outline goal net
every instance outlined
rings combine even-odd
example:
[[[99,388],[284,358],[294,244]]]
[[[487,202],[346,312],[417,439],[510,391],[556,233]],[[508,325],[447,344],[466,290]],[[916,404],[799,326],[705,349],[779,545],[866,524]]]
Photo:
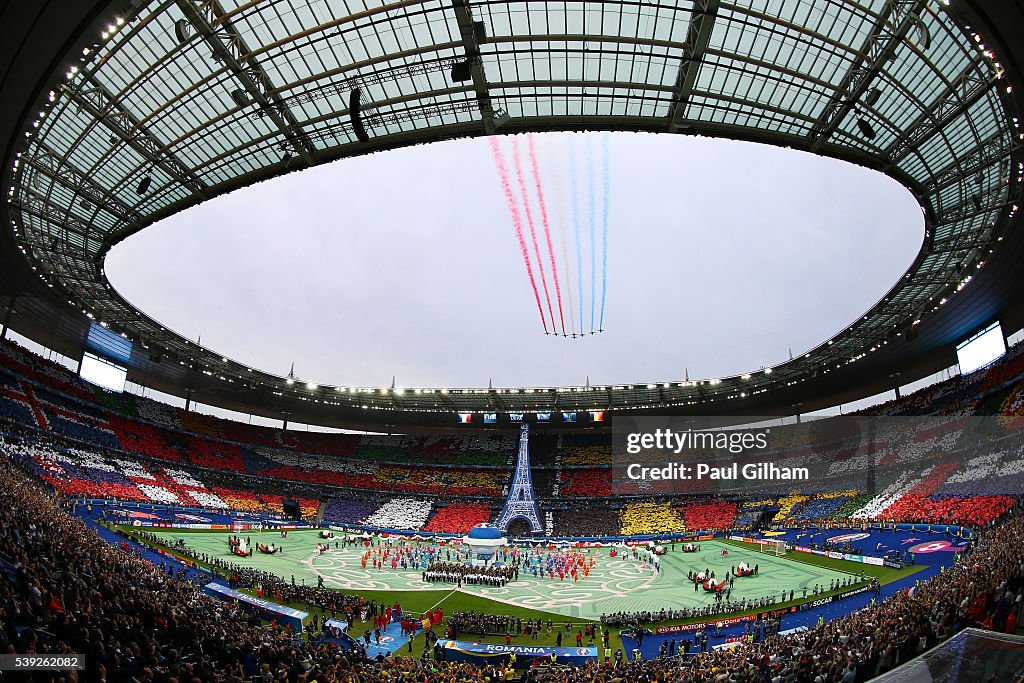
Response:
[[[764,539],[759,545],[760,552],[772,554],[779,556],[785,556],[787,549],[786,543],[784,540],[774,539]]]

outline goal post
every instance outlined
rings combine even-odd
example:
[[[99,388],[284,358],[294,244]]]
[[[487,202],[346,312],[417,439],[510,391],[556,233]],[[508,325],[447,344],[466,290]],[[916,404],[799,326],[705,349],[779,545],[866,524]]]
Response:
[[[786,541],[779,539],[764,539],[759,544],[759,551],[763,553],[773,554],[777,556],[785,556],[787,549]]]

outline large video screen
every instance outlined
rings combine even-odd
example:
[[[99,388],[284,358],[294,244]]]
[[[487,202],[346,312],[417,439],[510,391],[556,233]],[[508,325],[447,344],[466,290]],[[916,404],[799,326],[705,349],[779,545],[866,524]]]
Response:
[[[83,356],[79,373],[81,378],[86,381],[114,392],[122,393],[125,387],[127,372],[125,368],[86,352]]]
[[[989,364],[1005,354],[1006,350],[1005,339],[1000,324],[997,322],[957,345],[956,350],[961,374],[965,375]]]

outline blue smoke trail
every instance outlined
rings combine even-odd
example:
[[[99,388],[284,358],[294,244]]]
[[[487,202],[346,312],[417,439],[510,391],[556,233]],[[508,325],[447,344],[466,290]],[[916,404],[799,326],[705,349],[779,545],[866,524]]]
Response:
[[[588,135],[587,142],[587,166],[590,213],[590,240],[591,262],[591,321],[590,330],[592,334],[595,327],[596,283],[596,203],[593,145]]]
[[[603,189],[602,236],[602,287],[599,329],[603,330],[603,325],[607,288],[608,231],[609,213],[610,191],[609,149],[608,134],[602,134],[602,165]]]
[[[581,225],[579,207],[579,194],[578,179],[576,171],[576,135],[570,133],[569,140],[570,163],[569,164],[571,179],[572,203],[573,221],[576,246],[579,309],[580,315],[580,333],[583,334],[584,328],[584,322],[582,268]]]

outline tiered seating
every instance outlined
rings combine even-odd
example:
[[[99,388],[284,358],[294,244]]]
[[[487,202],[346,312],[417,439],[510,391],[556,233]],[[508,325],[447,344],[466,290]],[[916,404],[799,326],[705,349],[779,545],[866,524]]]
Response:
[[[357,501],[344,498],[330,498],[324,507],[323,520],[327,524],[350,525],[357,525],[370,516],[380,507],[380,503],[369,501]]]
[[[423,526],[429,516],[431,508],[430,501],[415,499],[406,499],[396,498],[388,501],[362,522],[365,526],[409,530],[418,530]]]
[[[872,498],[869,494],[858,494],[850,499],[829,518],[834,519],[850,519],[854,517],[856,512],[866,506]]]
[[[535,497],[542,498],[552,497],[555,477],[556,473],[554,470],[544,470],[534,468],[531,473]]]
[[[452,464],[463,465],[479,465],[501,467],[505,465],[509,457],[515,454],[518,444],[517,438],[513,436],[487,436],[461,437],[455,446]],[[540,458],[535,462],[540,463]]]
[[[636,535],[655,534],[686,531],[686,526],[679,514],[670,504],[646,502],[629,504],[620,513],[621,535]]]
[[[1009,416],[1024,416],[1024,381],[1021,381],[1015,386],[1007,390],[1005,398],[1000,403],[998,414]]]
[[[78,421],[52,411],[46,413],[46,418],[52,430],[72,439],[85,442],[112,449],[119,447],[119,443],[115,434],[109,430],[101,428],[83,421]]]
[[[855,492],[836,492],[817,495],[791,511],[789,518],[792,522],[798,523],[805,522],[814,522],[831,518],[856,496]]]
[[[982,392],[1020,377],[1024,372],[1024,354],[1019,346],[1010,352],[999,363],[995,363],[987,369],[980,388]]]
[[[879,494],[872,498],[859,509],[853,512],[851,518],[864,519],[873,519],[904,495],[920,481],[920,477],[916,477],[910,472],[903,472]]]
[[[752,526],[760,514],[764,506],[759,504],[763,501],[756,501],[757,505],[751,506],[746,502],[741,503],[739,507],[733,524],[735,529],[746,529]]]
[[[561,496],[604,497],[612,495],[612,472],[609,468],[593,469],[566,469],[562,471],[562,481]]]
[[[223,426],[224,420],[208,415],[193,412],[183,412],[180,417],[181,428],[186,431],[213,437],[217,439],[224,439],[225,435]]]
[[[618,535],[620,530],[615,524],[619,521],[617,516],[610,510],[596,508],[592,506],[556,511],[554,515],[554,530],[556,536],[579,537],[613,535]]]
[[[960,498],[952,497],[935,500],[915,494],[907,494],[895,504],[886,509],[882,516],[886,520],[901,522],[945,523],[978,526],[984,526],[999,518],[1013,507],[1015,500],[1008,496],[976,496],[968,498]]]
[[[499,494],[502,486],[508,475],[507,471],[499,470],[479,470],[426,467],[407,467],[387,466],[381,467],[376,476],[376,482],[383,485],[377,488],[414,493],[429,492],[457,496],[493,496]]]
[[[933,493],[932,498],[959,497],[968,497],[976,495],[1015,495],[1024,490],[1024,462],[1022,448],[1007,452],[997,452],[977,456],[966,462]]]
[[[31,407],[25,402],[0,393],[0,418],[6,419],[20,424],[34,427],[38,426],[35,416]]]
[[[184,413],[181,409],[151,400],[145,399],[139,399],[137,405],[137,412],[139,417],[147,422],[172,429],[181,429],[180,415]]]
[[[536,467],[550,467],[555,465],[560,437],[539,433],[531,435],[530,440],[531,464]],[[506,458],[505,464],[513,464],[517,448],[518,440],[514,438],[512,444],[512,450]]]
[[[608,438],[600,435],[564,435],[560,437],[558,447],[562,457],[562,464],[568,466],[580,465],[589,466],[604,466],[612,464],[611,443]]]
[[[66,397],[53,391],[40,387],[36,387],[32,389],[32,393],[37,400],[71,413],[78,417],[87,417],[99,421],[105,420],[106,416],[106,412],[100,408],[94,406],[77,400]]]
[[[319,501],[311,499],[301,498],[293,498],[290,496],[284,496],[276,494],[264,493],[259,493],[259,497],[269,511],[278,513],[283,511],[283,502],[287,499],[294,499],[299,505],[300,513],[303,518],[315,517],[319,509]]]
[[[214,494],[224,501],[229,509],[242,512],[258,513],[267,511],[266,507],[262,500],[253,492],[215,486],[210,488]]]
[[[77,451],[59,451],[48,446],[36,445],[31,447],[25,446],[7,446],[8,452],[24,466],[65,495],[101,498],[114,498],[131,501],[145,502],[149,500],[129,478],[119,472],[117,467],[94,454]]]
[[[732,528],[736,516],[737,506],[735,502],[724,502],[718,502],[689,505],[684,510],[685,525],[690,531],[711,530],[722,530]]]
[[[136,397],[129,393],[115,393],[96,387],[95,390],[95,397],[97,405],[109,412],[117,414],[123,414],[132,417],[137,417],[138,413]]]
[[[186,459],[179,447],[167,438],[170,433],[164,430],[142,422],[128,419],[120,416],[111,416],[110,423],[112,429],[118,438],[122,449],[139,454],[144,454],[157,459],[181,462]]]
[[[455,503],[440,509],[429,521],[423,529],[425,531],[462,534],[466,533],[478,524],[487,523],[491,516],[491,509],[489,505]]]
[[[778,523],[787,523],[791,521],[789,516],[794,507],[802,504],[808,500],[808,496],[796,494],[791,494],[778,500],[779,511],[773,520]]]
[[[106,481],[120,472],[55,460],[61,486],[98,486],[97,482],[128,486],[126,497],[213,507],[232,504],[201,484],[214,481],[243,505],[268,510],[289,494],[280,488],[304,484],[409,494],[436,494],[448,497],[498,497],[508,480],[508,465],[515,453],[515,436],[443,436],[423,437],[306,433],[253,426],[183,411],[139,397],[119,396],[84,385],[66,369],[2,341],[0,359],[0,416],[108,449],[110,453],[130,452],[161,461],[188,477],[189,465],[205,469],[190,485],[156,465],[146,465],[123,481]],[[995,409],[1008,414],[1024,413],[1024,346],[1019,345],[1001,361],[968,377],[958,378],[877,410],[882,414],[915,412],[941,414],[925,428],[907,421],[894,422],[867,444],[824,421],[779,429],[772,448],[790,444],[790,451],[772,455],[789,465],[800,465],[812,457],[830,462],[826,486],[847,490],[862,485],[864,473],[878,460],[878,482],[883,491],[871,499],[856,497],[855,492],[799,491],[779,501],[778,523],[806,523],[853,514],[865,519],[913,516],[920,506],[944,517],[955,515],[984,519],[992,499],[1024,490],[1023,453],[986,453],[976,446],[962,458],[970,462],[941,464],[920,472],[922,461],[964,448],[975,435],[965,414]],[[560,498],[613,496],[610,439],[604,435],[537,436],[533,441],[537,457],[553,463],[556,451],[561,469]],[[750,504],[706,508],[698,502],[682,512],[690,525],[722,527],[719,517],[741,527],[754,521],[758,508]],[[706,496],[696,483],[683,491],[678,482],[627,483],[618,494]],[[554,498],[553,469],[535,469],[537,493]],[[585,515],[559,510],[559,527],[590,528]],[[258,478],[255,483],[213,478],[213,472],[248,473]],[[1024,426],[1024,421],[1007,421],[991,432],[992,439]],[[807,440],[828,435],[820,449],[806,448]],[[314,509],[316,493],[306,494],[306,512]],[[275,490],[270,499],[246,490]],[[358,512],[362,520],[378,511],[375,507]],[[435,516],[440,526],[454,510]],[[111,409],[139,415],[140,419],[112,413]]]
[[[227,470],[237,472],[245,472],[246,468],[241,453],[240,447],[235,444],[198,437],[186,437],[184,449],[187,454],[191,463],[198,466],[218,470]]]
[[[91,402],[95,400],[95,396],[93,392],[84,388],[78,378],[66,368],[23,349],[10,340],[0,340],[0,362],[16,374],[80,399],[86,402]]]
[[[371,439],[364,438],[358,446],[355,454],[358,459],[382,462],[399,462],[407,459],[407,451],[403,444],[405,437],[388,435]]]
[[[564,465],[586,465],[590,466],[597,465],[612,465],[612,459],[610,444],[606,445],[574,446],[562,448],[562,461]]]
[[[231,440],[268,446],[279,449],[344,458],[355,458],[357,445],[363,437],[359,435],[288,431],[259,427],[254,427],[233,422],[225,425],[226,433]],[[269,438],[269,443],[249,438],[253,429],[263,434],[263,439]]]
[[[164,469],[168,489],[178,494],[180,498],[193,500],[198,507],[224,509],[228,508],[227,504],[201,482],[188,472],[175,469]]]
[[[361,439],[355,453],[355,457],[376,462],[391,463],[415,462],[437,464],[504,466],[509,456],[515,452],[517,441],[512,436],[421,437],[365,435]]]

